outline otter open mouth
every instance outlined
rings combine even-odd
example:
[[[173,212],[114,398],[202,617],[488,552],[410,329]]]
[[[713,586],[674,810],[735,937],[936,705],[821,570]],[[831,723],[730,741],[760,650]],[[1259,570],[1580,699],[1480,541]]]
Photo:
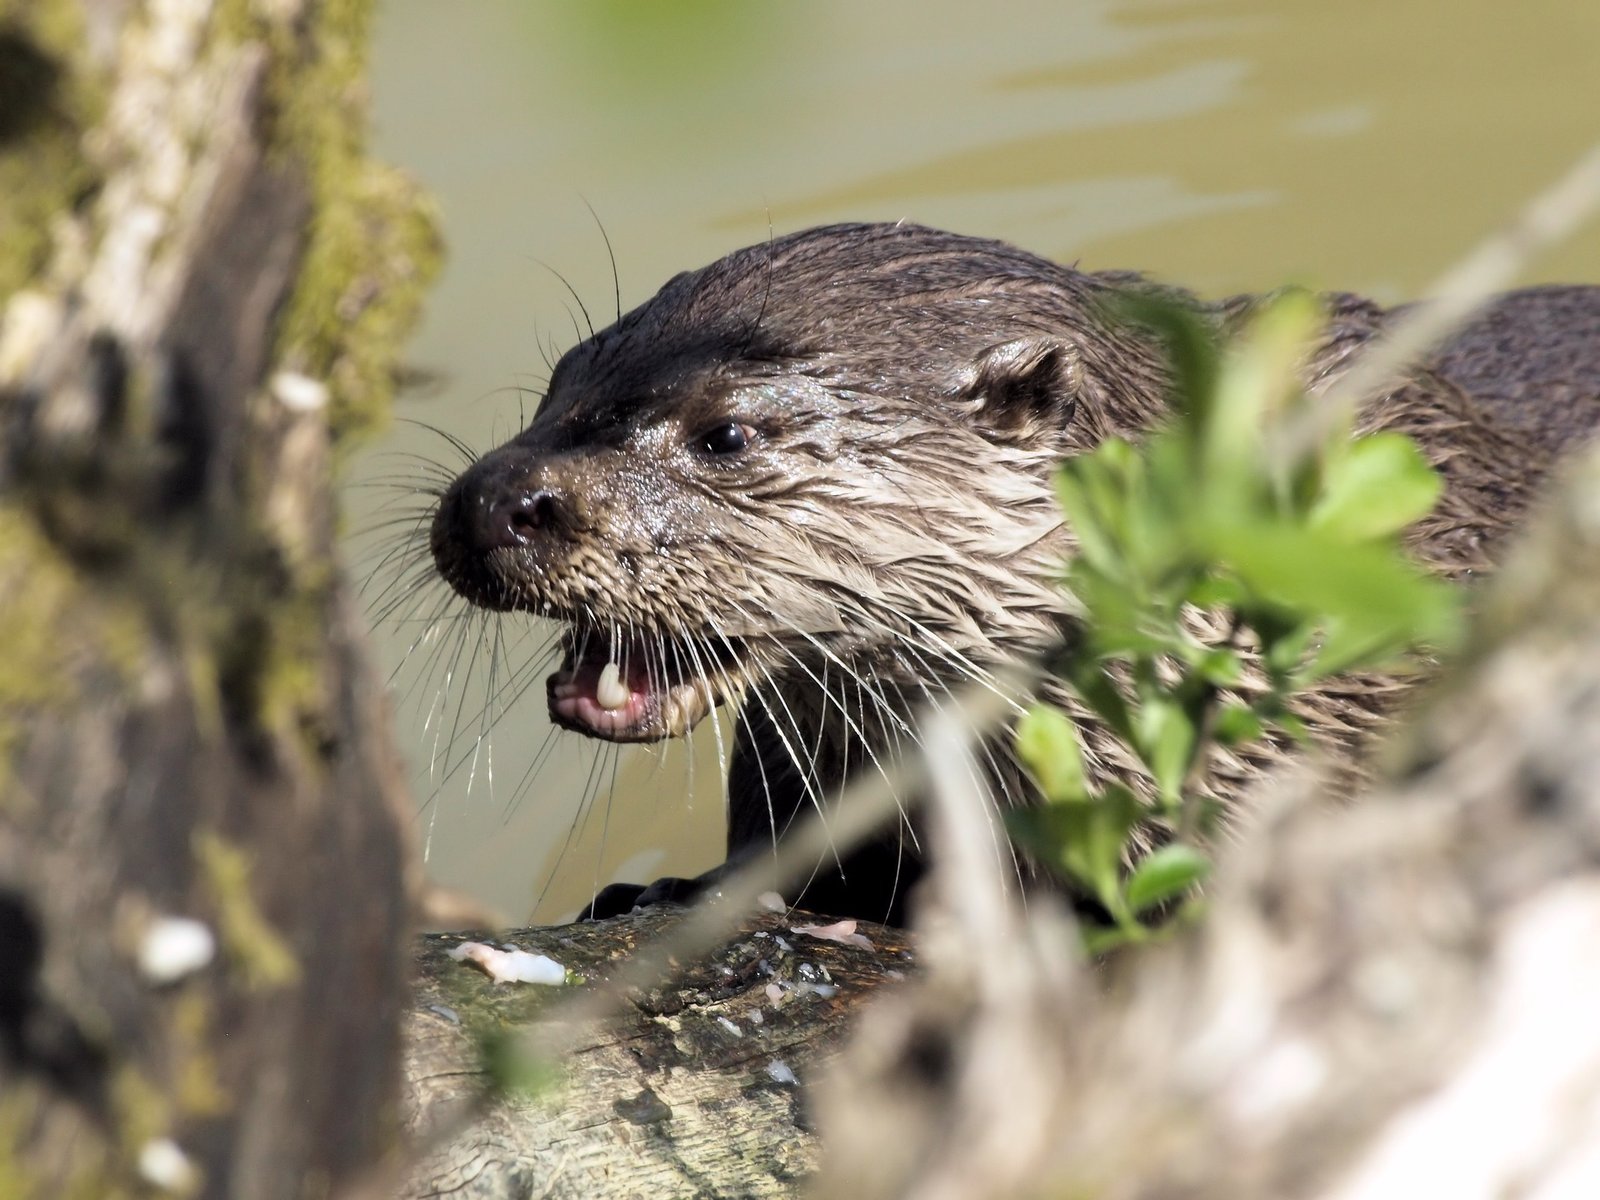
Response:
[[[604,634],[581,635],[575,630],[567,632],[563,664],[547,681],[548,710],[555,725],[610,741],[653,741],[686,735],[713,709],[741,687],[738,641],[698,642],[691,652],[685,643],[631,638],[617,644]]]

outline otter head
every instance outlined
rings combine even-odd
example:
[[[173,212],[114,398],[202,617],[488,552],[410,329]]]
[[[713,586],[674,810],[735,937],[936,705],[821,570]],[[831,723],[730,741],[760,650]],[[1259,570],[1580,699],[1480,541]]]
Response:
[[[771,684],[791,706],[800,694],[847,687],[910,702],[1047,635],[1059,612],[1060,519],[1048,486],[1052,464],[1110,432],[1148,423],[1154,354],[1135,360],[1097,316],[1106,284],[1004,245],[910,226],[860,225],[812,230],[739,251],[702,270],[675,277],[650,301],[565,354],[528,429],[475,464],[447,490],[432,525],[431,545],[440,574],[466,599],[486,608],[540,612],[566,623],[565,659],[548,685],[555,722],[606,740],[651,740],[686,733],[717,704]]]

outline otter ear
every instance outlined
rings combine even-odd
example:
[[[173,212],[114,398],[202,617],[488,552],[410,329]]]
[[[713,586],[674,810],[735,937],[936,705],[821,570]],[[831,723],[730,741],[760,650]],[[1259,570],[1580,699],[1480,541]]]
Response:
[[[973,414],[986,425],[1007,431],[1042,424],[1063,430],[1072,420],[1080,388],[1079,358],[1072,347],[1058,339],[1041,335],[1021,338],[991,346],[976,356],[965,395],[977,403]]]

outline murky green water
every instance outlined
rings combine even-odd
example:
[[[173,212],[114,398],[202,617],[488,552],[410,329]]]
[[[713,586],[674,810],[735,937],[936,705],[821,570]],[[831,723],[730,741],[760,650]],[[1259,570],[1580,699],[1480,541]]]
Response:
[[[671,3],[385,0],[373,70],[379,150],[419,175],[440,199],[451,255],[412,358],[444,378],[437,393],[401,408],[484,449],[509,435],[582,320],[556,272],[568,279],[598,324],[616,313],[610,261],[591,204],[614,247],[623,308],[639,303],[672,274],[779,231],[840,219],[909,219],[1009,240],[1084,267],[1137,267],[1213,294],[1298,282],[1408,298],[1600,135],[1600,4],[1587,0],[1510,5],[1489,0],[1349,0],[1337,5],[1258,0],[1099,0],[974,4],[967,0],[754,4],[739,0]],[[683,749],[596,754],[598,744],[562,734],[531,782],[523,777],[546,742],[542,673],[495,729],[490,746],[471,754],[487,680],[445,651],[430,683],[414,684],[425,648],[399,676],[400,731],[415,760],[419,801],[438,791],[419,821],[434,878],[481,896],[515,918],[572,911],[600,879],[694,872],[720,858],[720,788],[712,741],[704,737],[691,788]],[[1527,280],[1600,279],[1600,234],[1593,231],[1532,267]],[[379,631],[385,663],[400,662],[418,626],[394,621]],[[385,446],[449,457],[440,440],[401,426]],[[353,525],[371,516],[376,493],[352,491]],[[428,758],[462,764],[443,784],[430,783]],[[598,793],[588,819],[566,844],[582,800]],[[372,457],[364,471],[391,475],[396,467]],[[441,696],[437,677],[454,662],[452,686]],[[439,729],[463,734],[447,754]]]

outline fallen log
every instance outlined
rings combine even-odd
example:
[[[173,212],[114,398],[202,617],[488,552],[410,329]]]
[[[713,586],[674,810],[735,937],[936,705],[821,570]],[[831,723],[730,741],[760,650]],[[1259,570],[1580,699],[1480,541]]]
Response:
[[[547,1063],[544,1083],[529,1094],[499,1095],[495,1057],[509,1053],[505,1033],[560,1016],[564,989],[495,981],[447,953],[463,936],[433,935],[419,949],[416,987],[407,1016],[406,1119],[416,1143],[433,1149],[410,1169],[403,1195],[468,1197],[637,1195],[794,1196],[817,1167],[818,1150],[804,1087],[837,1047],[859,1005],[906,977],[912,962],[906,932],[863,924],[842,942],[805,931],[810,918],[767,913],[748,921],[719,951],[650,989],[631,994],[618,1019],[590,1022],[562,1039],[577,1048],[558,1063]],[[607,921],[498,933],[486,940],[553,957],[577,977],[572,986],[601,987],[611,968],[644,942],[669,932],[682,917],[678,906],[664,905]]]

